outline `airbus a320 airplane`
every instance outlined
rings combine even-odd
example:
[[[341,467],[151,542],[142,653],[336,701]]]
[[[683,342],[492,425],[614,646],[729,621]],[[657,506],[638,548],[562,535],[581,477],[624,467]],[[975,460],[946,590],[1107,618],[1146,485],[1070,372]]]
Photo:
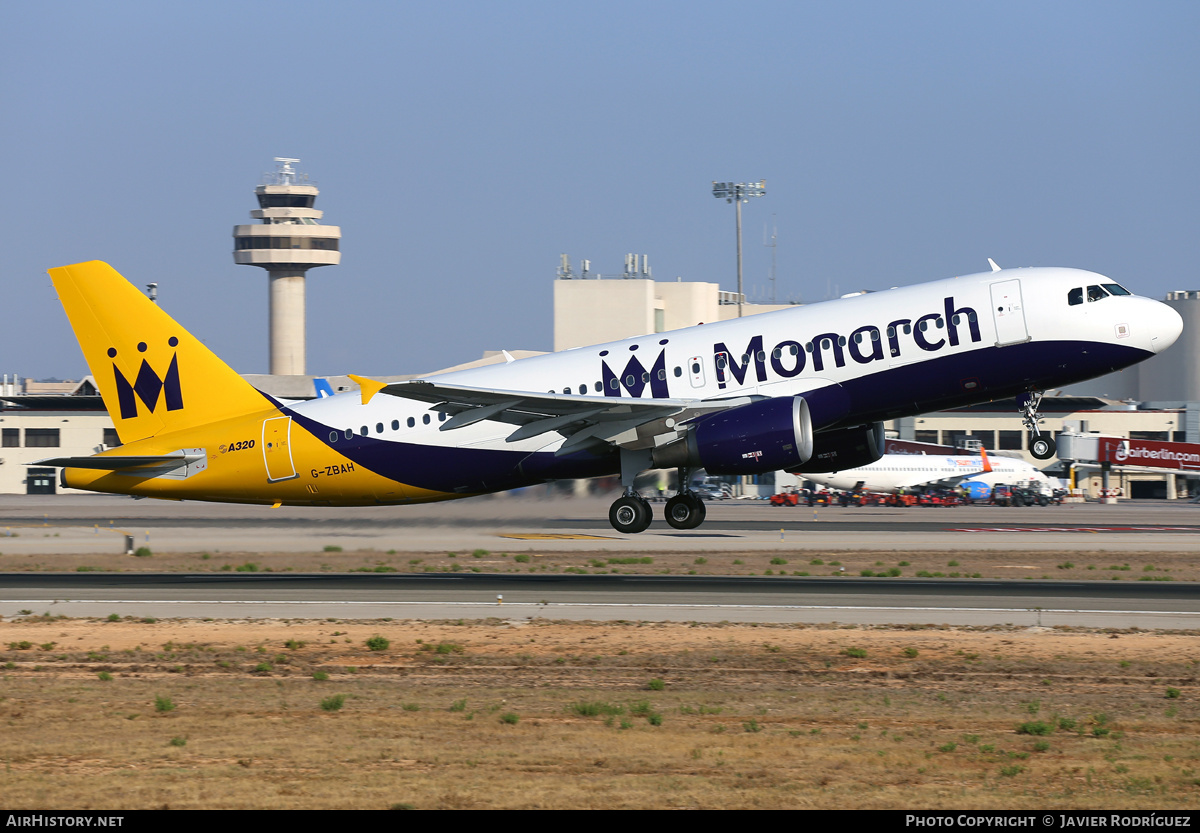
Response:
[[[61,466],[64,487],[159,498],[289,505],[401,504],[460,498],[555,480],[619,474],[625,493],[610,508],[609,520],[619,532],[639,533],[652,522],[651,506],[634,491],[634,477],[648,468],[679,468],[681,485],[690,483],[690,469],[702,467],[712,474],[836,471],[869,463],[882,456],[882,420],[1020,395],[1027,427],[1037,435],[1039,392],[1132,365],[1169,347],[1182,331],[1181,317],[1165,304],[1133,295],[1107,277],[1071,268],[1028,268],[970,275],[545,355],[393,385],[353,376],[362,390],[298,403],[281,402],[255,389],[108,265],[92,261],[49,271],[123,445],[89,457],[56,458],[32,464]],[[678,530],[698,527],[705,517],[704,504],[684,486],[665,506],[666,521]],[[1032,453],[1043,460],[1055,453],[1052,439],[1038,435]]]

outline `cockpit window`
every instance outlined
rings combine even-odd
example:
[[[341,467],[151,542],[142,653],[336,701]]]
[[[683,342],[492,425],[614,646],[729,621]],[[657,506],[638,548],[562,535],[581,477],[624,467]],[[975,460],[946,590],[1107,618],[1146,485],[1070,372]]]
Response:
[[[1089,302],[1101,300],[1108,297],[1108,292],[1102,287],[1098,285],[1092,285],[1087,287],[1087,299]]]
[[[1083,287],[1077,287],[1069,291],[1068,296],[1068,301],[1069,305],[1079,305],[1083,303]]]
[[[1121,286],[1115,283],[1103,284],[1103,287],[1111,294],[1115,296],[1129,295],[1133,294]]]

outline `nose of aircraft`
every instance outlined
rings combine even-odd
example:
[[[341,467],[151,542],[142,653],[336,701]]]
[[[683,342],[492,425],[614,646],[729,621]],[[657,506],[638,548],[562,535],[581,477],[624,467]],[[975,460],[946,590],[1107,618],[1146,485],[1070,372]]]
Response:
[[[1150,349],[1155,353],[1160,353],[1175,343],[1181,334],[1183,327],[1183,319],[1176,310],[1164,303],[1155,301],[1149,303],[1143,325],[1144,331],[1150,335]]]

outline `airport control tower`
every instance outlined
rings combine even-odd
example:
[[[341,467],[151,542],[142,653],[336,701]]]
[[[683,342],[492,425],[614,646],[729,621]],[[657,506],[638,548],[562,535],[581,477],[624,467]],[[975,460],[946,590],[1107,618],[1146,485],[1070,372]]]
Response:
[[[274,375],[304,375],[306,346],[305,321],[305,278],[307,269],[340,263],[340,227],[319,224],[323,212],[312,208],[319,190],[292,167],[299,159],[277,157],[278,169],[264,177],[264,182],[255,189],[259,207],[250,215],[262,224],[235,225],[233,232],[235,243],[234,258],[236,263],[257,266],[268,270],[269,283],[270,373]]]

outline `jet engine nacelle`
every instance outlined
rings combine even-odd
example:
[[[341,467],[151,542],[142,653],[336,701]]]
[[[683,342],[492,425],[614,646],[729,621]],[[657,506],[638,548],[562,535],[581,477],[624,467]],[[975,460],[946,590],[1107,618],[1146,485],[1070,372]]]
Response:
[[[962,482],[962,486],[966,488],[969,496],[972,500],[985,500],[991,497],[992,487],[988,484],[980,481],[972,480]]]
[[[883,423],[870,424],[820,433],[813,438],[813,453],[805,462],[785,469],[791,473],[818,473],[840,471],[870,464],[880,459],[885,449]]]
[[[813,432],[809,404],[802,396],[767,399],[717,413],[701,421],[683,439],[655,449],[653,453],[653,465],[658,468],[701,467],[714,475],[745,475],[762,473],[800,465],[811,457],[813,449]]]

